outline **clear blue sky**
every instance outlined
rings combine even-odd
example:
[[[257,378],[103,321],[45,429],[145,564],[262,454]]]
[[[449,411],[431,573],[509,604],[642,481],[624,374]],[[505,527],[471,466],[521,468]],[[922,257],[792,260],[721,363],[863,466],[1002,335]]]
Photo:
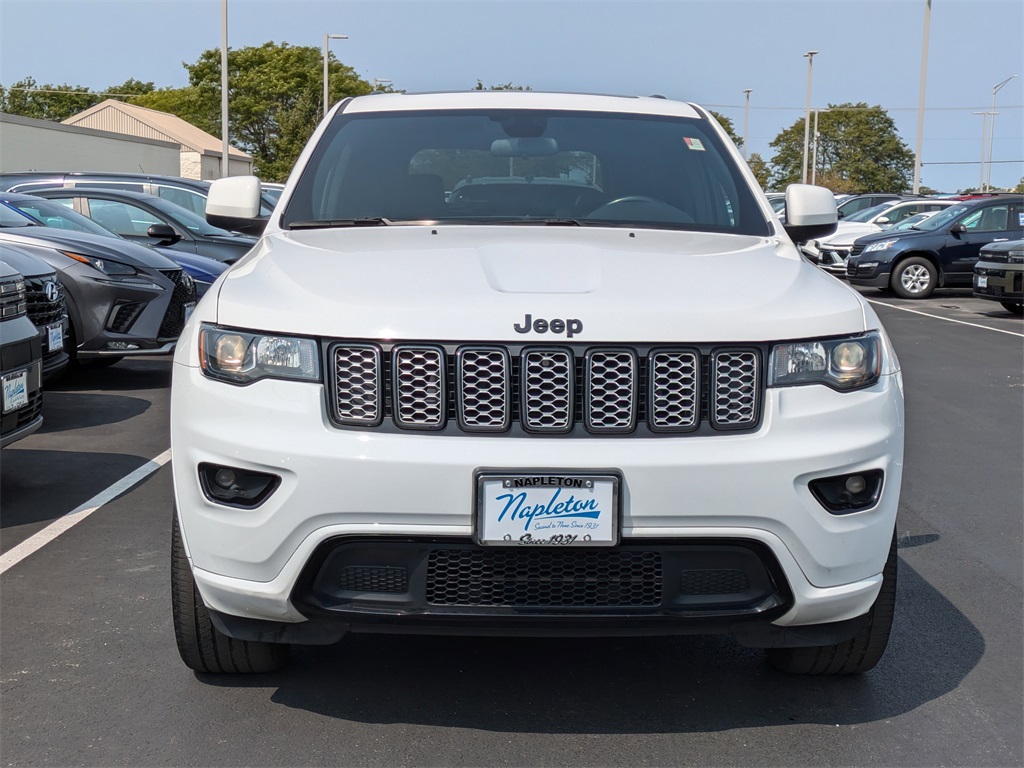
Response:
[[[808,64],[802,53],[814,48],[812,106],[862,101],[888,109],[908,147],[914,151],[925,0],[874,0],[599,2],[389,2],[307,2],[300,0],[229,0],[229,45],[234,48],[273,42],[322,47],[324,33],[348,34],[349,40],[331,42],[331,51],[366,79],[390,79],[395,88],[413,91],[469,89],[480,79],[487,85],[511,82],[542,90],[662,95],[704,104],[732,118],[738,134],[743,132],[744,89],[751,88],[749,147],[769,159],[769,141],[804,113]],[[40,83],[68,83],[100,90],[133,77],[166,88],[188,84],[182,62],[194,62],[204,49],[220,48],[222,0],[0,0],[0,82],[7,85],[30,75]],[[992,176],[994,186],[1014,185],[1024,174],[1024,46],[1024,3],[1019,0],[932,0],[922,182],[943,192],[978,185],[982,150],[982,116],[971,113],[990,110],[993,86],[1010,75],[1020,75],[998,93]]]

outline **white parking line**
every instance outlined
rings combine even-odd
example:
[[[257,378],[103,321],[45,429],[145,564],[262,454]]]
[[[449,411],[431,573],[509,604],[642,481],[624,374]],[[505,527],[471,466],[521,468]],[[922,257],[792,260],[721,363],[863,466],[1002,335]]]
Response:
[[[135,485],[166,464],[170,459],[170,448],[164,452],[87,501],[72,511],[59,518],[45,528],[9,550],[0,556],[0,575],[41,548],[86,518],[101,507]]]
[[[899,310],[932,318],[969,326],[1020,337],[1024,338],[1024,333],[995,328],[975,323],[968,322],[932,314],[904,307],[864,297],[869,303],[876,304]]]

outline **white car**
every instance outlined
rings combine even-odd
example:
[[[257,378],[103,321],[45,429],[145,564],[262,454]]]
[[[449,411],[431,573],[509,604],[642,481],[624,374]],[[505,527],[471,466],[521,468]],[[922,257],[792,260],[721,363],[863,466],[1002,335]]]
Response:
[[[838,223],[836,231],[831,235],[806,242],[799,246],[806,256],[827,271],[838,276],[845,276],[847,259],[857,238],[884,230],[900,223],[908,217],[921,213],[934,213],[956,203],[952,200],[934,199],[912,199],[887,201],[849,216]]]
[[[900,366],[873,308],[854,291],[803,260],[793,242],[823,236],[837,223],[833,193],[801,184],[788,188],[785,231],[731,141],[704,108],[663,99],[524,92],[473,92],[451,94],[376,94],[342,101],[313,133],[257,247],[222,276],[199,304],[178,345],[173,370],[171,429],[176,512],[173,523],[173,620],[181,658],[201,672],[262,672],[282,665],[288,644],[333,643],[349,632],[576,635],[730,633],[745,645],[766,648],[771,665],[794,673],[841,674],[870,670],[885,650],[894,611],[896,564],[894,532],[903,465],[903,399]],[[216,222],[243,222],[258,215],[259,181],[245,176],[214,182],[207,214]]]

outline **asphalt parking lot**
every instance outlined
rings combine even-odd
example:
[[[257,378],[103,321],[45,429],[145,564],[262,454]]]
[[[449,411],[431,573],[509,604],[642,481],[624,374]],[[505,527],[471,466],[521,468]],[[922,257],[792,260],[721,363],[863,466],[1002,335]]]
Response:
[[[0,758],[7,765],[909,765],[1018,766],[1024,764],[1022,687],[1024,606],[1024,323],[995,303],[972,299],[968,291],[941,291],[927,301],[907,301],[864,288],[886,325],[903,366],[907,397],[907,457],[898,531],[900,548],[897,615],[890,647],[876,670],[855,678],[803,679],[770,671],[759,654],[720,637],[561,640],[350,636],[335,647],[298,648],[285,672],[248,678],[194,676],[177,658],[170,616],[171,465],[167,464],[170,360],[145,358],[78,374],[45,393],[43,430],[4,450],[0,464]],[[143,479],[125,490],[95,498],[135,471]]]

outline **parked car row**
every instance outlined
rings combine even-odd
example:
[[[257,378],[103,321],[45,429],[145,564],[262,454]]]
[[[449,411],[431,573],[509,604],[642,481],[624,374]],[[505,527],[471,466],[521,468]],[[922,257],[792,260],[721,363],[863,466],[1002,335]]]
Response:
[[[2,385],[2,414],[0,418],[0,448],[36,431],[42,423],[41,400],[41,351],[39,334],[27,317],[26,285],[22,275],[0,259],[0,341],[0,381]]]
[[[846,276],[851,284],[891,290],[903,298],[925,298],[939,287],[971,287],[981,250],[986,245],[1024,238],[1024,196],[1011,194],[960,201],[905,230],[896,232],[882,231],[855,239],[846,267]]]
[[[170,354],[197,300],[197,283],[183,266],[151,248],[124,239],[55,202],[28,195],[0,194],[0,253],[6,274],[17,275],[8,291],[24,297],[5,306],[4,317],[25,318],[12,336],[4,328],[4,443],[37,429],[33,415],[39,407],[43,383],[59,377],[69,366],[85,363],[110,365],[130,355]],[[209,282],[226,269],[224,263],[188,254],[178,254]],[[25,345],[27,334],[37,340]],[[7,350],[8,342],[16,344],[13,352]]]
[[[170,354],[196,303],[219,276],[258,242],[257,236],[216,228],[205,221],[205,208],[210,182],[142,174],[72,173],[0,173],[0,304],[3,326],[0,378],[2,385],[2,443],[3,447],[37,430],[42,422],[42,386],[77,364],[110,365],[130,355]],[[269,184],[261,193],[260,214],[247,231],[260,232],[281,191]]]
[[[148,194],[171,202],[201,217],[205,215],[206,203],[211,182],[207,181],[151,174],[84,172],[17,172],[13,173],[0,173],[0,191],[32,193],[45,189],[64,188],[76,189],[93,188],[111,191],[117,190]],[[265,192],[261,197],[260,215],[247,233],[259,235],[266,222],[276,203],[277,198]]]
[[[1019,194],[993,193],[939,197],[911,197],[896,195],[855,195],[842,200],[837,195],[837,209],[845,212],[832,235],[799,243],[799,248],[806,258],[837,277],[848,279],[851,284],[889,290],[904,298],[927,298],[939,287],[973,287],[975,296],[998,301],[1009,311],[1021,313],[1021,274],[1024,270],[1019,248],[1012,243],[1024,237],[1024,197]],[[768,200],[781,219],[785,216],[784,198],[768,192]],[[982,248],[990,245],[983,264],[979,265]]]

